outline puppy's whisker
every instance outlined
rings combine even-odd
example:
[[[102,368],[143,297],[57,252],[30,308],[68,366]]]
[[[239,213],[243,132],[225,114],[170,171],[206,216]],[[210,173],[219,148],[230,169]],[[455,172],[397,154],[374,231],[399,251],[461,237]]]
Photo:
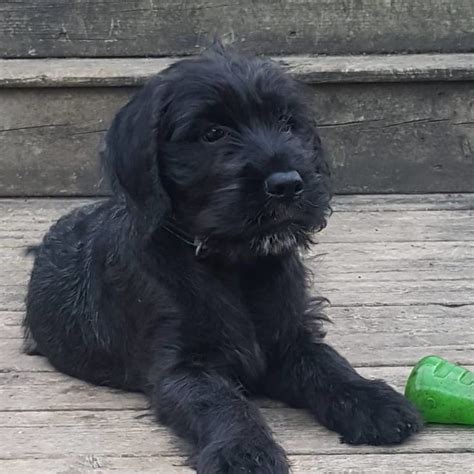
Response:
[[[218,194],[222,193],[231,192],[237,191],[241,189],[241,187],[239,183],[233,183],[226,186],[221,187],[215,190],[214,193],[214,194]]]

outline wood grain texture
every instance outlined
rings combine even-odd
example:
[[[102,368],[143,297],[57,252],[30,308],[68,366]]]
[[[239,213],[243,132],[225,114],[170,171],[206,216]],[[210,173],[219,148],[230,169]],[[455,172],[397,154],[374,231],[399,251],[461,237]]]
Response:
[[[0,42],[3,57],[43,57],[168,56],[192,54],[208,46],[216,33],[227,43],[234,43],[242,50],[270,54],[348,54],[406,52],[458,52],[471,51],[474,40],[473,25],[474,8],[471,0],[400,0],[393,2],[386,0],[303,0],[255,2],[251,0],[222,1],[218,0],[187,0],[177,3],[171,0],[50,0],[46,2],[3,2],[0,6]]]
[[[33,89],[8,91],[0,89],[0,109],[5,112],[0,117],[0,145],[3,151],[0,157],[2,171],[0,179],[0,194],[22,195],[21,194],[59,195],[70,194],[97,194],[103,191],[100,185],[100,171],[98,155],[100,142],[115,112],[125,103],[132,91],[125,89],[88,89],[86,96],[71,89],[53,89],[43,90],[39,93]]]
[[[180,441],[166,428],[155,421],[152,416],[139,416],[145,414],[132,410],[111,411],[87,410],[56,411],[0,412],[0,440],[2,447],[2,459],[29,458],[38,458],[75,455],[115,455],[119,453],[126,457],[155,454],[168,455],[182,454],[186,449],[184,443]],[[318,425],[306,411],[287,408],[262,408],[262,413],[277,438],[289,454],[298,455],[350,454],[357,453],[373,454],[378,453],[462,452],[473,452],[472,439],[472,429],[465,427],[433,426],[428,428],[408,442],[398,446],[353,446],[341,444],[337,435]]]
[[[317,287],[340,288],[347,305],[335,305],[327,309],[335,324],[328,325],[328,340],[354,363],[360,373],[368,378],[383,378],[401,392],[414,362],[431,352],[474,369],[473,291],[466,288],[474,282],[471,201],[470,195],[388,196],[340,196],[335,199],[336,212],[316,251],[326,254],[312,262]],[[183,465],[188,448],[167,429],[154,421],[143,396],[90,385],[54,371],[44,358],[21,354],[21,306],[31,260],[22,255],[25,244],[35,241],[59,215],[87,201],[80,199],[0,199],[0,306],[15,306],[15,311],[0,311],[0,471],[16,474],[63,472],[157,472],[181,474],[194,472]],[[278,439],[288,452],[294,473],[327,472],[434,472],[469,472],[474,461],[473,431],[470,427],[431,425],[405,445],[391,447],[349,446],[340,443],[337,436],[318,425],[307,412],[288,408],[273,400],[259,399],[257,403]],[[452,292],[452,303],[428,304],[448,291]]]
[[[474,453],[415,453],[413,454],[353,454],[322,456],[300,455],[289,457],[293,474],[329,472],[389,472],[406,473],[451,472],[465,472],[474,462]],[[13,459],[1,461],[1,466],[10,474],[75,473],[98,472],[106,474],[118,472],[125,473],[151,473],[182,474],[195,472],[183,465],[185,458],[176,456],[163,456],[159,455],[124,457],[118,455],[114,456],[98,456],[92,455],[37,459]]]
[[[439,305],[414,305],[407,307],[383,305],[380,306],[342,307],[327,307],[326,311],[331,320],[326,326],[329,338],[335,341],[345,334],[353,335],[354,344],[346,348],[357,357],[357,352],[361,349],[357,338],[365,338],[364,344],[371,344],[371,347],[379,346],[378,350],[386,350],[390,349],[377,342],[379,335],[386,335],[396,333],[410,338],[415,335],[429,339],[433,337],[444,337],[446,333],[452,333],[453,337],[449,337],[445,341],[451,340],[453,344],[452,351],[457,350],[459,356],[462,352],[462,347],[456,348],[454,344],[457,336],[463,344],[474,337],[468,332],[463,335],[474,313],[474,305],[455,306],[451,307]],[[22,339],[21,323],[24,313],[20,311],[0,311],[0,340],[7,339]],[[384,365],[404,365],[413,363],[417,357],[408,359],[403,355],[397,359],[387,358],[386,364],[372,364],[373,366]],[[19,351],[21,341],[13,341]],[[360,360],[356,360],[356,365],[361,366]],[[393,345],[394,351],[398,350],[398,346]],[[454,355],[453,359],[459,362],[458,358]],[[37,358],[26,358],[31,361]],[[468,360],[461,363],[472,363]],[[373,360],[377,358],[374,353]]]
[[[456,250],[450,249],[450,254],[455,260],[444,264],[436,262],[436,255],[444,252],[432,251],[432,257],[426,258],[421,252],[426,244],[414,244],[407,243],[397,246],[398,250],[387,255],[383,244],[378,250],[382,253],[375,257],[375,247],[366,247],[357,263],[347,263],[343,260],[351,257],[351,252],[346,250],[330,258],[331,251],[322,259],[310,261],[308,265],[315,275],[313,282],[313,292],[324,296],[330,300],[333,306],[343,307],[388,305],[405,306],[426,304],[448,306],[456,306],[474,304],[474,282],[472,278],[472,251],[462,245],[456,246]],[[0,282],[2,297],[0,303],[0,311],[20,311],[24,309],[24,298],[26,291],[26,280],[31,260],[26,262],[23,256],[18,259],[2,259],[4,265],[9,267],[10,271],[5,273]],[[431,262],[435,269],[410,270],[421,264],[428,268]],[[391,258],[403,260],[401,265],[390,262]],[[467,261],[468,268],[458,271],[456,265],[465,265]],[[355,253],[359,251],[360,246],[355,246]],[[393,266],[385,270],[385,264]],[[346,275],[344,269],[350,270]]]
[[[386,367],[397,365],[410,366],[429,353],[435,353],[445,358],[461,364],[474,364],[474,335],[471,329],[474,304],[457,307],[448,307],[440,305],[413,305],[401,307],[392,305],[332,307],[327,309],[327,313],[335,324],[326,324],[327,341],[339,350],[357,367],[381,366]],[[21,329],[20,325],[23,314],[20,310],[16,312],[0,312],[0,318],[6,318],[0,325],[0,366],[6,372],[29,372],[33,371],[48,372],[54,370],[43,358],[26,356],[22,352]]]
[[[471,329],[474,304],[455,307],[448,307],[441,305],[419,305],[399,306],[383,304],[378,306],[352,306],[327,308],[327,313],[335,323],[326,325],[327,341],[343,353],[357,367],[383,366],[387,367],[396,365],[411,366],[424,356],[433,352],[445,358],[464,365],[474,364],[474,335]],[[7,319],[0,326],[0,366],[6,372],[28,372],[32,371],[49,372],[53,370],[43,358],[26,356],[22,352],[21,329],[20,324],[23,314],[20,310],[16,312],[0,312],[0,318]]]
[[[466,97],[474,97],[474,82],[458,83],[438,83],[326,85],[313,88],[308,96],[318,122],[320,133],[332,167],[337,191],[345,193],[393,193],[474,191],[474,111],[472,100]]]
[[[474,276],[474,221],[470,210],[472,195],[431,195],[415,196],[389,196],[337,196],[334,203],[335,212],[327,229],[317,237],[319,243],[308,257],[308,264],[314,275],[314,291],[330,298],[333,305],[326,310],[335,323],[328,326],[328,339],[357,365],[410,365],[431,350],[458,362],[469,363],[474,359],[474,333],[468,329],[473,312]],[[12,370],[51,370],[40,359],[23,357],[19,352],[20,322],[27,280],[32,260],[24,256],[24,246],[38,242],[45,231],[59,216],[90,200],[72,199],[44,199],[16,200],[0,200],[0,264],[4,271],[0,275],[1,309],[0,338],[13,340],[1,342],[4,365]]]
[[[395,193],[474,192],[474,110],[470,97],[474,97],[474,82],[434,82],[430,83],[360,84],[330,84],[308,87],[308,100],[320,125],[320,133],[333,171],[336,193]],[[51,88],[47,89],[0,89],[0,109],[6,112],[0,116],[0,139],[1,155],[0,196],[7,196],[75,196],[104,194],[108,190],[100,181],[98,150],[103,136],[113,116],[133,92],[135,88]]]
[[[474,262],[471,257],[474,253],[474,242],[397,242],[393,243],[373,242],[360,242],[352,243],[340,242],[322,243],[304,256],[307,265],[312,272],[312,277],[316,288],[326,282],[346,284],[352,282],[363,287],[365,283],[374,282],[400,284],[435,280],[441,276],[445,282],[468,280],[472,277],[474,270]],[[0,279],[0,285],[4,286],[25,285],[24,275],[31,265],[32,257],[26,258],[23,249],[6,249],[0,260],[6,269]],[[35,240],[36,243],[40,241],[39,235]]]
[[[474,211],[474,194],[458,194],[460,193],[446,194],[438,193],[436,194],[425,194],[421,195],[397,194],[388,195],[384,194],[378,195],[374,194],[366,195],[342,195],[336,196],[333,202],[335,211],[340,212],[355,212],[359,213],[393,211],[399,211],[403,212],[412,211],[451,210],[461,210]]]
[[[1,400],[0,411],[4,412],[55,411],[108,411],[135,410],[139,412],[144,412],[148,410],[148,402],[142,394],[130,393],[103,387],[98,388],[85,382],[78,380],[55,371],[31,371],[18,372],[0,372],[0,392]],[[363,367],[357,369],[360,374],[371,379],[381,379],[385,380],[398,391],[403,392],[406,382],[413,366],[393,367],[386,367]],[[269,409],[276,409],[284,406],[281,402],[265,399],[259,399],[255,401],[261,407]],[[464,365],[471,370],[474,366]],[[29,358],[35,360],[34,356]]]
[[[335,212],[353,212],[358,213],[392,211],[430,211],[445,210],[452,211],[461,210],[474,211],[474,193],[437,193],[435,194],[375,194],[365,195],[361,194],[351,195],[336,195],[332,201],[332,205]],[[0,198],[0,218],[3,218],[5,213],[10,213],[9,219],[26,212],[30,217],[32,207],[35,212],[60,212],[99,199],[99,198],[37,198],[28,198]]]
[[[463,54],[424,54],[341,56],[300,56],[274,57],[273,59],[298,80],[309,84],[324,83],[379,82],[444,81],[474,80],[474,53]],[[120,87],[141,85],[153,76],[175,62],[179,58],[110,58],[106,59],[82,58],[71,58],[65,59],[50,58],[46,59],[16,59],[0,60],[0,87],[22,88],[41,87]]]
[[[403,210],[394,208],[389,212],[381,212],[375,200],[366,206],[360,198],[360,205],[355,201],[351,204],[352,197],[337,196],[332,203],[334,212],[329,221],[329,227],[314,237],[318,243],[393,242],[422,241],[426,242],[449,241],[474,241],[474,232],[473,211],[469,210],[470,198],[463,198],[465,204],[460,203],[460,209],[447,209],[440,214],[432,210]],[[0,246],[6,246],[9,241],[16,241],[18,247],[24,247],[40,237],[60,216],[76,207],[92,201],[92,199],[53,199],[49,200],[29,199],[22,203],[18,203],[14,200],[0,200]],[[439,202],[426,203],[425,209],[431,206],[444,206],[447,202],[441,202],[443,198],[439,196]],[[382,203],[389,200],[377,199]],[[418,225],[412,225],[415,218]],[[440,226],[440,218],[444,220]],[[316,246],[314,252],[319,253]],[[396,234],[392,231],[396,227]]]

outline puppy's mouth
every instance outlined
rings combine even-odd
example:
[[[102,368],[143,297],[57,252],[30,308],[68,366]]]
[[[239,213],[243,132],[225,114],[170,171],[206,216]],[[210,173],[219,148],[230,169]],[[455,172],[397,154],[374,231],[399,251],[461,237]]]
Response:
[[[297,247],[306,242],[307,236],[304,232],[293,232],[288,230],[286,231],[281,231],[269,234],[265,234],[252,238],[249,245],[251,251],[258,255],[277,255],[292,250]]]
[[[210,235],[196,240],[199,244],[197,245],[196,255],[206,256],[211,253],[220,253],[232,257],[252,256],[257,257],[261,256],[280,255],[294,250],[297,248],[307,248],[312,242],[312,231],[301,222],[295,220],[283,219],[264,223],[247,228],[239,235],[227,236],[222,236]]]
[[[297,247],[306,247],[311,241],[312,230],[302,219],[283,217],[275,215],[261,221],[258,225],[252,226],[250,233],[243,238],[247,240],[250,251],[258,255],[277,255],[294,249]]]
[[[303,220],[296,218],[281,218],[274,216],[261,220],[258,224],[257,230],[257,234],[270,234],[284,232],[293,230],[298,229],[306,226]]]
[[[252,256],[257,257],[261,256],[280,255],[294,250],[299,247],[307,248],[311,241],[311,234],[301,229],[293,229],[289,228],[285,229],[265,233],[261,232],[250,237],[246,236],[244,237],[228,239],[216,239],[210,238],[204,241],[204,248],[205,252],[214,253],[221,253],[226,255],[238,257],[247,256]]]
[[[249,223],[244,233],[248,233],[253,237],[261,237],[275,235],[286,235],[308,230],[308,224],[304,218],[304,214],[301,213],[299,209],[292,206],[282,205],[277,206],[273,206],[269,209],[262,209]]]
[[[210,213],[202,215],[198,222],[207,223],[195,231],[196,240],[200,245],[199,255],[216,254],[222,254],[233,258],[278,255],[292,251],[298,248],[308,248],[313,242],[313,234],[325,226],[319,224],[323,222],[315,212],[311,212],[315,206],[309,209],[299,202],[281,204],[267,203],[255,211],[236,219],[237,215],[228,210],[224,213]]]
[[[320,225],[318,220],[308,219],[301,209],[290,206],[279,206],[273,208],[262,214],[245,229],[241,237],[249,242],[249,247],[251,252],[258,255],[276,255],[291,251],[298,247],[301,248],[307,248],[313,241],[313,234],[324,227],[324,223]]]

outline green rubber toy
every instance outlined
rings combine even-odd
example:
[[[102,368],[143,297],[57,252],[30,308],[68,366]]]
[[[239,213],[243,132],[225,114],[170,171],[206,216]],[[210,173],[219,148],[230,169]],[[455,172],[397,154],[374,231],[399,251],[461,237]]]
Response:
[[[427,356],[419,361],[412,371],[408,379],[405,390],[405,395],[420,411],[425,422],[432,423],[459,424],[474,425],[474,373],[458,365],[453,364],[437,356]]]

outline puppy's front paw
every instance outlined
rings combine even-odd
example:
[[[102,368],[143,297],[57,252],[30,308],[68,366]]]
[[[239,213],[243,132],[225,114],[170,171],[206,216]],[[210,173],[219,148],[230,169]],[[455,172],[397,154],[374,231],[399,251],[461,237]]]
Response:
[[[197,461],[197,474],[287,474],[290,472],[288,462],[284,450],[272,440],[259,441],[251,438],[251,436],[246,440],[240,440],[239,442],[221,443],[214,443],[206,447],[199,455]]]
[[[421,417],[415,407],[404,397],[382,381],[370,381],[366,380],[345,390],[338,400],[340,410],[339,414],[344,413],[345,419],[333,420],[336,424],[335,428],[341,435],[341,441],[350,444],[365,444],[378,445],[399,444],[414,433],[420,430],[423,424]],[[337,408],[334,413],[338,412]]]

